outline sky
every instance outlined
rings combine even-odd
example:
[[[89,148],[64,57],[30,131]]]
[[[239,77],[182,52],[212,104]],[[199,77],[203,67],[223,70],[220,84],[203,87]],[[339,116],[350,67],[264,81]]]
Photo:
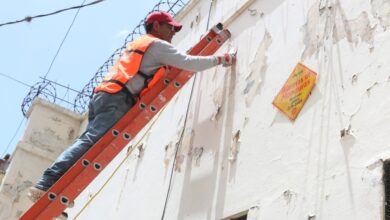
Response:
[[[0,78],[1,82],[0,91],[0,158],[7,153],[12,153],[26,128],[27,122],[21,111],[21,104],[30,90],[28,86],[40,82],[47,72],[47,79],[54,81],[79,91],[85,86],[104,62],[112,55],[115,50],[123,45],[126,37],[153,8],[160,0],[127,1],[123,0],[106,0],[98,4],[82,8],[79,13],[49,72],[49,67],[61,43],[73,20],[77,10],[72,10],[51,16],[33,19],[30,23],[24,22],[0,27]],[[8,22],[22,19],[28,16],[33,16],[52,12],[69,7],[82,5],[83,0],[54,1],[50,0],[15,0],[11,1],[3,1],[0,8],[0,23]],[[74,93],[64,93],[56,95],[73,103]],[[85,4],[92,2],[94,0],[86,0]]]

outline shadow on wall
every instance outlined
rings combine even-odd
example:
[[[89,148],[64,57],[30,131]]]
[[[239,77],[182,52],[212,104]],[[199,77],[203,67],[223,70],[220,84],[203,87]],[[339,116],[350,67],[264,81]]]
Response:
[[[207,215],[206,219],[223,218],[224,207],[228,181],[234,179],[236,164],[232,163],[229,168],[228,156],[229,150],[234,138],[233,123],[235,101],[234,101],[236,82],[236,76],[238,79],[239,70],[233,67],[231,72],[227,70],[226,75],[221,84],[223,83],[223,99],[222,104],[219,109],[219,119],[214,121],[210,120],[203,121],[199,119],[199,108],[195,109],[194,117],[190,122],[192,128],[195,128],[194,140],[189,143],[195,147],[201,147],[205,150],[202,153],[203,157],[212,155],[212,162],[208,161],[208,165],[213,165],[201,171],[197,170],[196,174],[202,171],[201,175],[194,175],[193,169],[196,158],[188,156],[186,162],[182,181],[183,187],[181,192],[177,219],[183,219],[188,216],[200,214],[202,219]],[[282,4],[285,0],[276,0],[274,1],[255,1],[235,19],[227,27],[233,34],[231,42],[235,47],[239,47],[240,41],[234,42],[234,40],[241,33],[251,28],[256,28],[256,23],[266,15],[270,13]],[[199,91],[195,96],[197,100],[191,105],[199,107],[201,101],[199,96],[204,95]],[[229,179],[228,172],[228,166],[231,173]],[[218,9],[218,3],[212,10]],[[202,7],[208,7],[208,4],[203,4]],[[201,144],[207,142],[207,147]],[[202,78],[197,80],[202,82]],[[204,141],[204,137],[209,138]],[[259,41],[262,39],[260,35]],[[203,78],[205,76],[199,75]],[[217,72],[216,74],[222,74]]]
[[[185,166],[182,193],[181,191],[180,205],[177,219],[184,219],[184,216],[192,215],[190,213],[197,213],[206,212],[210,215],[212,205],[213,197],[215,193],[218,170],[218,166],[223,159],[220,158],[219,150],[222,134],[225,128],[223,129],[221,120],[204,120],[199,123],[199,109],[195,109],[195,114],[192,122],[191,122],[194,129],[194,137],[190,142],[190,149],[196,149],[196,147],[202,147],[203,151],[202,152],[203,158],[197,158],[194,152],[182,152],[188,155]],[[194,164],[201,167],[205,162],[200,160],[204,160],[206,156],[212,157],[212,162],[208,161],[207,164],[212,164],[212,167],[208,167],[206,171],[202,170],[202,175],[194,177],[192,170]],[[198,98],[208,94],[202,94],[201,90],[197,90],[200,92],[195,96],[198,96],[195,106],[199,106],[202,101]],[[203,75],[201,75],[199,81],[203,81]],[[227,108],[223,103],[221,107],[223,109]],[[226,94],[226,86],[223,92],[223,94]],[[181,149],[188,149],[182,145]],[[207,141],[202,137],[208,137]],[[199,164],[195,164],[197,159]],[[225,114],[223,111],[219,114]],[[197,173],[200,169],[196,169]]]

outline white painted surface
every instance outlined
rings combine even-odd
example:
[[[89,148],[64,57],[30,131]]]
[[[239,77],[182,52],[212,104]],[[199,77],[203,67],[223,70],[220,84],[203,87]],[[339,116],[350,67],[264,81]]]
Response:
[[[215,1],[210,18],[211,24],[228,21],[233,37],[218,53],[223,53],[230,47],[238,47],[238,61],[235,67],[228,69],[219,67],[197,74],[184,137],[181,143],[166,212],[165,219],[222,219],[249,209],[248,219],[381,219],[383,215],[383,192],[381,178],[382,173],[380,159],[388,153],[390,108],[390,101],[388,97],[390,64],[386,61],[390,50],[390,34],[386,29],[389,25],[389,3],[385,1],[316,1],[255,1],[244,10],[240,10],[248,1]],[[174,155],[174,146],[179,140],[192,85],[190,83],[161,115],[147,139],[143,157],[130,156],[121,167],[116,161],[110,166],[119,167],[117,172],[102,189],[104,176],[107,180],[108,171],[89,188],[91,195],[101,190],[76,219],[161,219]],[[293,123],[270,104],[298,61],[302,62],[318,73],[319,77],[317,85],[297,119]],[[200,1],[180,16],[184,25],[183,31],[177,35],[175,44],[184,49],[193,45],[206,30],[209,1]],[[349,126],[352,135],[341,138],[339,131]],[[77,207],[69,211],[73,214],[78,212],[83,203],[76,201]]]
[[[165,219],[222,219],[249,209],[248,219],[383,219],[382,165],[379,160],[388,154],[390,107],[390,101],[388,97],[390,64],[386,61],[390,51],[389,14],[389,3],[385,1],[296,1],[275,1],[223,0],[215,2],[211,12],[210,23],[225,22],[232,33],[232,39],[217,52],[224,53],[231,47],[239,48],[237,66],[227,69],[219,67],[197,74],[184,136],[179,149]],[[118,167],[118,172],[102,187],[111,171],[104,174],[87,190],[91,195],[102,189],[81,212],[77,219],[161,219],[166,196],[175,145],[179,140],[191,91],[191,82],[163,112],[145,142],[146,147],[142,158],[130,156],[121,167],[118,161],[124,158],[125,152],[109,168]],[[297,62],[301,62],[317,72],[319,77],[317,85],[297,119],[293,123],[270,104]],[[184,50],[194,44],[206,30],[210,1],[196,1],[179,16],[184,25],[183,31],[177,34],[175,44]],[[350,134],[341,139],[339,131],[350,126]],[[76,201],[77,206],[70,213],[75,215],[85,203]]]
[[[252,0],[219,0],[212,6],[210,25],[225,21],[233,36],[217,53],[224,53],[231,47],[238,48],[238,61],[236,66],[227,69],[219,67],[198,74],[165,109],[150,130],[146,128],[131,144],[138,149],[138,139],[143,145],[142,154],[137,150],[127,157],[127,147],[76,200],[76,206],[68,211],[72,219],[161,219],[166,198],[176,146],[179,146],[170,193],[164,219],[223,219],[249,209],[248,219],[267,219],[272,220],[299,219],[345,219],[352,220],[383,219],[382,159],[388,159],[390,138],[390,100],[389,96],[390,52],[390,3],[385,0],[364,1],[360,0],[304,0],[300,1],[286,0],[256,0],[249,4]],[[288,77],[297,62],[301,62],[317,72],[319,78],[315,88],[297,119],[293,123],[270,104]],[[179,17],[184,26],[182,31],[176,36],[174,44],[185,50],[195,44],[206,31],[210,1],[194,1]],[[341,138],[340,131],[348,127],[351,134]],[[189,100],[191,100],[187,121],[186,114]],[[32,133],[26,132],[26,137],[36,137]],[[179,139],[184,128],[183,139]]]

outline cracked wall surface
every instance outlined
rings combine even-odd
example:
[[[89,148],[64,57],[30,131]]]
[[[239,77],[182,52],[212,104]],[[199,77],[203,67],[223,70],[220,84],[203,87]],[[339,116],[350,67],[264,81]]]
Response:
[[[14,152],[13,151],[11,162],[0,186],[0,219],[9,220],[17,219],[33,204],[27,197],[28,188],[34,185],[43,172],[54,160],[75,138],[81,128],[83,117],[59,107],[38,98],[34,103],[28,117],[28,123],[22,138],[18,143]]]

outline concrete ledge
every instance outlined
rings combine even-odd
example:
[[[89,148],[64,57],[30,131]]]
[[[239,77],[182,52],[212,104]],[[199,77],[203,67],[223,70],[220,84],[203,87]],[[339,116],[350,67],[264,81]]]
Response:
[[[31,114],[36,106],[39,104],[46,107],[50,108],[56,111],[66,115],[77,119],[81,121],[82,120],[83,120],[87,117],[87,113],[80,114],[63,107],[56,104],[54,104],[50,102],[38,97],[33,102],[26,115],[28,116],[26,117],[30,117]]]

